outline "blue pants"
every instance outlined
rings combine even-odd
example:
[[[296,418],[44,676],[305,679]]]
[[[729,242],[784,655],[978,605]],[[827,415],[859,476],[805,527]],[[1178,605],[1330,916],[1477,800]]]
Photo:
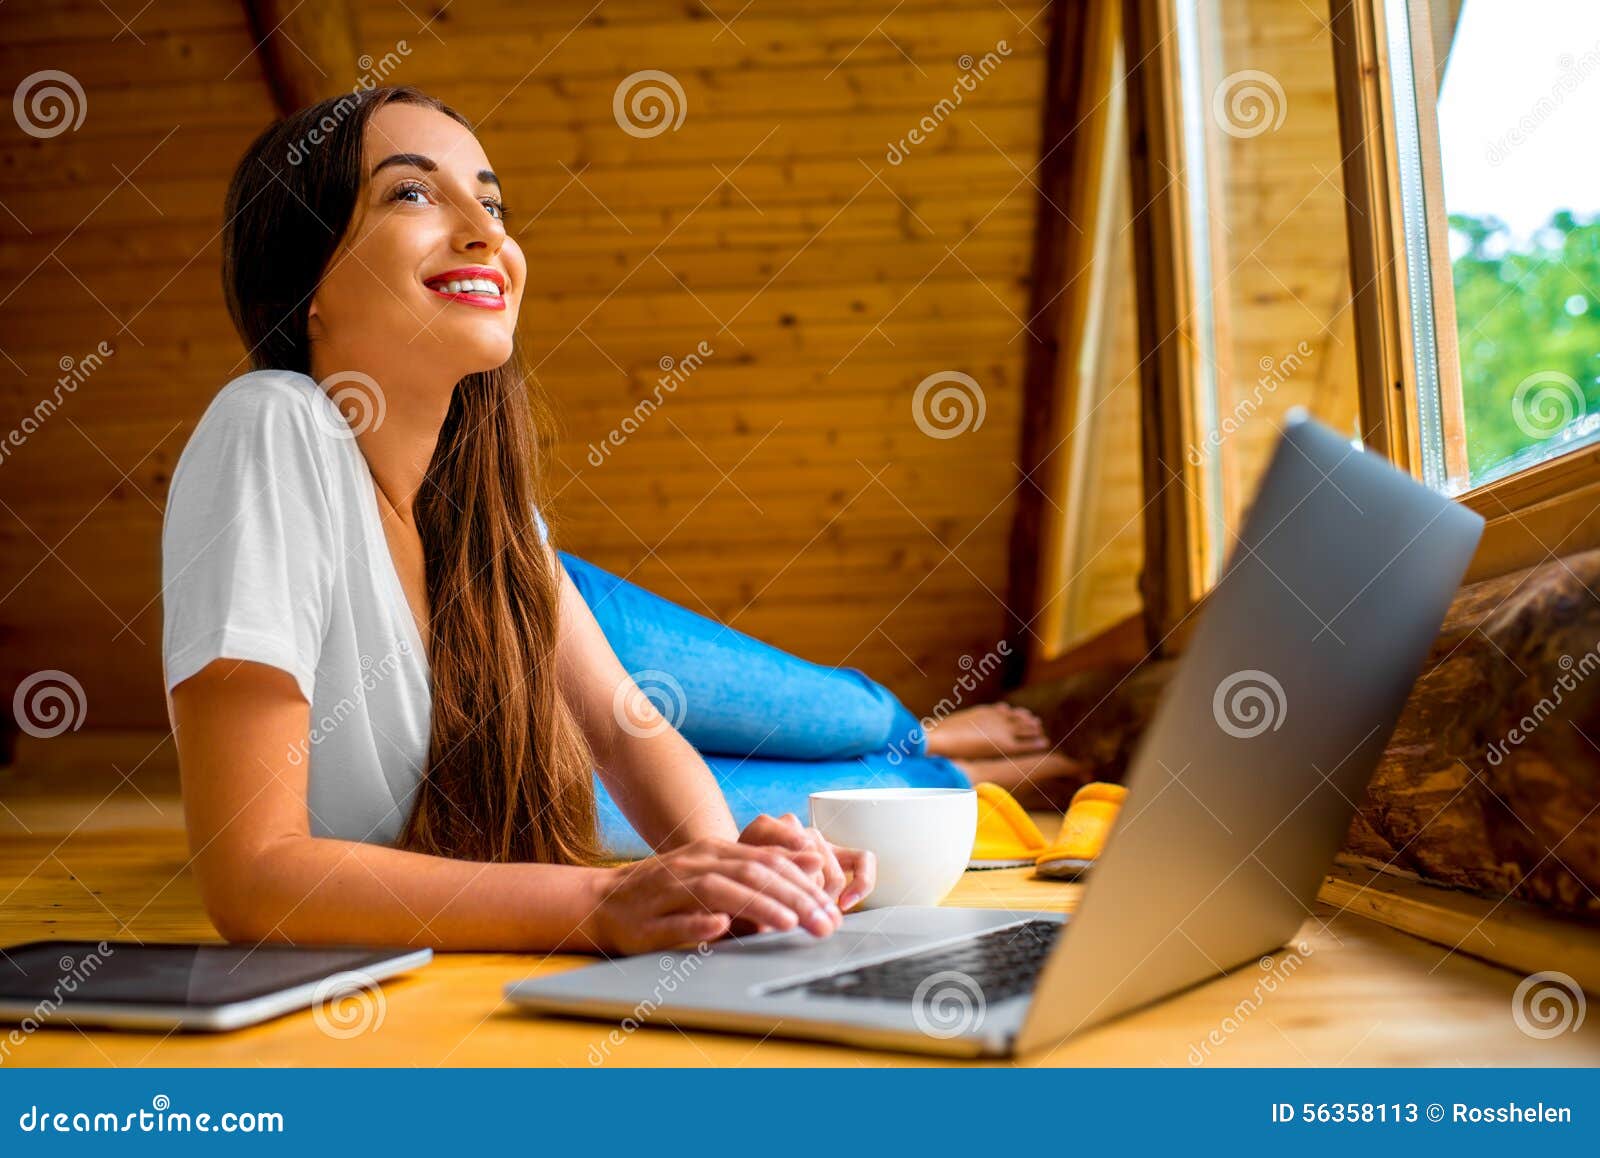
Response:
[[[968,778],[949,760],[928,754],[920,723],[890,692],[855,669],[834,669],[802,660],[670,602],[563,551],[561,560],[619,659],[647,695],[707,761],[741,829],[759,814],[808,816],[808,796],[813,791],[852,787],[969,787]],[[596,779],[602,846],[617,856],[645,856],[651,851]]]

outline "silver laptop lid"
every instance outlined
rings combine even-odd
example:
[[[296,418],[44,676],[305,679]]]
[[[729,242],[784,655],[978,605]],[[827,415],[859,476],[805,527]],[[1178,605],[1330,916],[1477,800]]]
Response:
[[[1259,956],[1281,945],[1303,924],[1479,540],[1483,520],[1313,421],[1292,414],[1218,586],[1203,603],[1191,642],[1129,767],[1127,801],[1075,915],[1040,978],[1017,1048],[1032,1049]]]

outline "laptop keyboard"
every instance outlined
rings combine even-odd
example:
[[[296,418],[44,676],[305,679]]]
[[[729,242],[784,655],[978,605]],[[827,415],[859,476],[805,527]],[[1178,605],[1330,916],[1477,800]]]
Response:
[[[889,1001],[917,1000],[919,987],[939,973],[955,972],[972,979],[988,1005],[1030,991],[1063,926],[1059,922],[1037,920],[989,932],[953,945],[891,959],[775,989],[769,993],[803,992],[819,996],[859,998]]]

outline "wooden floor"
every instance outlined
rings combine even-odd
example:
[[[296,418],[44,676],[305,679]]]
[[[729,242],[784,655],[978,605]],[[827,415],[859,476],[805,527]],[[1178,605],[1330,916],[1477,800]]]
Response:
[[[1266,972],[1254,965],[1021,1061],[1021,1065],[1600,1065],[1600,1016],[1550,1039],[1534,1038],[1518,1029],[1511,1002],[1521,976],[1320,902],[1297,938],[1307,946],[1289,979],[1262,997],[1257,984]],[[363,1032],[347,1037],[324,1031],[310,1011],[226,1036],[94,1033],[59,1027],[34,1033],[10,1048],[0,1064],[152,1066],[476,1066],[489,1065],[856,1066],[941,1064],[905,1055],[651,1027],[608,1041],[613,1026],[536,1018],[514,1012],[500,998],[507,981],[575,967],[582,958],[466,954],[443,956],[411,977],[386,984]],[[0,772],[0,945],[50,938],[166,940],[213,939],[188,872],[180,806],[169,778],[120,763],[62,771]],[[1019,870],[968,874],[949,903],[1020,909],[1071,909],[1076,887],[1038,882]]]

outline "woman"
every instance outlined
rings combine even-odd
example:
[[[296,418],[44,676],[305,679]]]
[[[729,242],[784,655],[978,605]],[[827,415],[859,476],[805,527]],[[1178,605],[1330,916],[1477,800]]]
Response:
[[[229,939],[432,944],[442,948],[632,952],[720,937],[732,928],[832,930],[874,882],[871,855],[831,846],[793,817],[760,814],[774,800],[791,813],[809,788],[841,783],[968,783],[948,756],[971,757],[971,775],[1019,775],[1007,754],[1030,753],[1022,773],[1047,757],[1036,719],[1003,707],[952,718],[925,742],[906,710],[864,676],[810,666],[659,600],[550,547],[539,509],[532,414],[512,339],[528,270],[507,229],[499,183],[464,119],[414,89],[380,89],[325,102],[267,129],[242,159],[227,198],[223,277],[231,314],[258,369],[231,382],[212,403],[175,470],[164,530],[164,662],[197,882],[211,918]],[[707,763],[637,687],[627,671],[660,674],[683,701],[685,730],[705,748],[748,823],[738,827]],[[607,867],[599,832],[615,851],[655,851],[643,860]],[[355,422],[336,404],[365,390],[366,418]]]

